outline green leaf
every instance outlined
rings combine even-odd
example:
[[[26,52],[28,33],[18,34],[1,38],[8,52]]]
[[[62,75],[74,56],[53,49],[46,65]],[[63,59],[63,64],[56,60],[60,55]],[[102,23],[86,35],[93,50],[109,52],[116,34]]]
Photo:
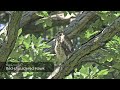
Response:
[[[46,19],[45,22],[46,26],[52,27],[50,26],[52,26],[52,22],[50,18]]]
[[[35,53],[31,47],[29,50],[29,54],[32,59],[33,61],[35,57]]]
[[[31,40],[30,34],[26,35],[24,40],[23,43],[25,46],[27,50],[30,46]]]
[[[41,35],[38,39],[39,42],[42,42],[42,38]]]
[[[107,61],[109,62],[113,61],[113,58],[111,57],[109,58],[108,56]]]
[[[84,78],[88,76],[89,74],[89,67],[86,67],[82,66],[81,70],[80,68],[80,73]]]
[[[18,31],[18,36],[22,33],[22,29],[21,27]]]
[[[100,11],[105,14],[109,12],[110,11]]]
[[[91,66],[90,68],[91,70],[90,75],[92,76],[96,74],[96,73],[100,70],[96,67]]]
[[[32,41],[34,45],[35,43],[35,46],[38,42],[38,40],[32,33]]]
[[[68,12],[69,11],[64,11],[64,16],[67,16]]]
[[[102,20],[106,20],[107,17],[108,19],[107,15],[109,15],[105,12],[101,13],[98,14],[100,15]]]
[[[48,17],[48,15],[47,11],[42,11],[42,15],[46,17]]]
[[[41,11],[43,12],[35,13],[39,16],[44,17],[48,17],[49,16],[47,12],[48,11]]]
[[[21,57],[23,61],[24,62],[28,62],[29,60],[29,55],[27,54]]]
[[[44,19],[40,19],[36,21],[35,24],[36,25],[41,24],[39,23],[44,23]]]
[[[23,51],[21,48],[19,48],[12,50],[12,51],[10,55],[10,57],[18,60],[18,58],[22,55]]]
[[[17,53],[14,49],[10,55],[11,58],[18,59],[19,57],[22,53],[23,52],[19,50]]]
[[[24,37],[22,36],[20,36],[17,41],[20,46],[23,42],[24,40]]]
[[[86,63],[84,66],[87,67],[92,67],[90,66],[94,63],[91,62]]]
[[[107,75],[109,71],[107,70],[109,69],[105,69],[100,71],[96,74],[99,76]]]
[[[73,79],[72,76],[73,75],[68,75],[70,76],[66,76],[65,79]]]
[[[37,40],[37,44],[36,42],[35,46],[38,47],[42,48],[43,44],[41,43],[42,41],[42,37],[40,36]]]
[[[117,13],[113,15],[117,16],[116,17],[120,16],[120,13]]]
[[[113,38],[115,40],[116,40],[119,45],[120,43],[120,37],[119,37],[115,35]]]
[[[23,77],[32,76],[33,74],[33,72],[23,72]]]
[[[46,44],[44,41],[41,45],[42,45],[42,48],[50,48],[51,46]]]
[[[79,76],[80,74],[80,72],[77,72],[73,74]]]

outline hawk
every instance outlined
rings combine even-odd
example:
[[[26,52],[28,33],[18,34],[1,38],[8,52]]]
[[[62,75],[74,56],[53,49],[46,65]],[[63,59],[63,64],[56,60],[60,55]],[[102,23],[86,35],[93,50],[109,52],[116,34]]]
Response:
[[[58,32],[58,33],[55,37],[55,46],[54,51],[55,49],[56,56],[58,60],[58,63],[62,63],[64,61],[68,58],[69,58],[70,53],[72,53],[73,49],[73,45],[70,39],[62,32]]]

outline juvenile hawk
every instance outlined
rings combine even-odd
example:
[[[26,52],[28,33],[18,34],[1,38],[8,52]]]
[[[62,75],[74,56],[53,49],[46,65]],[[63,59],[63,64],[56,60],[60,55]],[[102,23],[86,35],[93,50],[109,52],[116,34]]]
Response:
[[[59,64],[60,63],[64,61],[68,58],[70,54],[73,50],[73,45],[69,38],[62,32],[59,32],[55,37],[55,50],[54,48],[56,55],[56,56],[58,60]]]

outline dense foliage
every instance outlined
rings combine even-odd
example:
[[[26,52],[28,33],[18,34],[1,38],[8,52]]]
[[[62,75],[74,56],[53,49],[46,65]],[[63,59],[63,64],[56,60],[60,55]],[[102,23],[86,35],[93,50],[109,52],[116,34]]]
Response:
[[[73,20],[75,19],[77,14],[78,14],[78,11],[66,11],[62,12],[52,11],[40,11],[35,14],[43,18],[41,18],[35,21],[34,21],[25,27],[19,29],[18,37],[15,46],[10,55],[7,61],[12,62],[53,62],[55,63],[57,59],[56,58],[54,53],[49,52],[45,52],[45,48],[50,48],[51,46],[47,44],[55,35],[58,31],[64,30],[64,28],[68,26],[68,24],[72,22],[72,18]],[[106,79],[110,78],[111,79],[115,79],[120,78],[120,33],[117,33],[106,45],[93,52],[84,59],[86,59],[79,68],[76,68],[73,73],[74,77],[73,78],[72,74],[68,75],[65,79]],[[119,18],[120,12],[118,11],[98,11],[97,14],[100,18],[89,26],[86,31],[81,32],[77,37],[73,38],[74,45],[74,49],[77,50],[80,46],[91,38],[98,34],[98,33],[106,27],[110,25],[118,16]],[[0,76],[0,78],[21,79],[21,78],[26,79],[43,78],[47,78],[50,74],[52,72],[2,72]],[[52,16],[57,15],[57,13],[62,13],[63,17],[61,20],[61,24],[59,20],[53,20]],[[40,30],[35,30],[35,27],[40,27]],[[1,19],[1,24],[3,24],[2,21],[4,19]],[[69,17],[67,18],[64,17]],[[2,36],[1,39],[2,41]]]

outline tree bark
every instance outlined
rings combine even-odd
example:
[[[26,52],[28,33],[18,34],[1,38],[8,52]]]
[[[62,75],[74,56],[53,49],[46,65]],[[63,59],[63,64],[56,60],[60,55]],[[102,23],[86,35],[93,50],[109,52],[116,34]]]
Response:
[[[11,16],[11,18],[10,22],[9,22],[7,27],[6,28],[7,31],[6,40],[3,41],[5,42],[3,42],[1,47],[0,48],[0,62],[6,62],[6,60],[7,60],[9,56],[12,51],[12,49],[13,49],[18,35],[18,31],[20,27],[20,23],[22,15],[22,11],[14,11]]]

